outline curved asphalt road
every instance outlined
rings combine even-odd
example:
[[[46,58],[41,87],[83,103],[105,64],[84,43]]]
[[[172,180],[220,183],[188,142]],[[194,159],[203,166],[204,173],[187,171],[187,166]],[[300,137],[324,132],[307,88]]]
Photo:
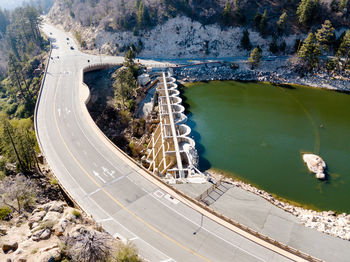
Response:
[[[37,113],[37,134],[48,163],[61,183],[78,204],[110,233],[114,236],[135,243],[141,256],[150,261],[288,261],[288,259],[272,251],[252,242],[207,218],[181,202],[171,198],[162,190],[139,174],[139,169],[126,164],[123,158],[114,153],[102,140],[87,122],[79,101],[79,75],[83,67],[88,65],[88,59],[93,63],[110,61],[122,63],[123,57],[100,57],[81,53],[72,39],[66,40],[70,36],[50,25],[44,25],[43,30],[51,39],[53,44],[52,59],[51,58]],[[74,46],[74,50],[70,50],[70,46]]]

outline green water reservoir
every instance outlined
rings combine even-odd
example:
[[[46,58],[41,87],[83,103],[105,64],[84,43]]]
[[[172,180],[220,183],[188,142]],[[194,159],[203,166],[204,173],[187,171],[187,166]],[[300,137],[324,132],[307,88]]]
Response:
[[[247,83],[231,81],[215,81],[207,83],[197,83],[186,86],[183,93],[184,101],[187,106],[188,125],[192,128],[192,134],[196,141],[200,157],[200,169],[216,168],[227,172],[232,175],[249,182],[269,192],[290,200],[318,209],[350,213],[350,95],[333,91],[303,87],[277,86],[261,83]],[[302,159],[303,152],[309,152],[320,155],[328,165],[328,181],[319,181],[308,170]]]

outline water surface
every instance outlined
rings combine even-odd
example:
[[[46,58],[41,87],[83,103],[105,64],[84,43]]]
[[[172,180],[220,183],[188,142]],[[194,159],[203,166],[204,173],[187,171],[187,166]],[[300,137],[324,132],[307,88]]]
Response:
[[[226,171],[265,190],[289,200],[323,210],[333,210],[350,213],[350,95],[327,90],[302,87],[283,87],[260,83],[247,83],[231,81],[220,82],[216,81],[207,83],[197,83],[184,88],[184,94],[189,120],[200,156],[200,165],[202,169],[215,168]],[[327,162],[329,178],[327,182],[318,180],[308,170],[302,160],[302,152],[309,152],[318,154]]]

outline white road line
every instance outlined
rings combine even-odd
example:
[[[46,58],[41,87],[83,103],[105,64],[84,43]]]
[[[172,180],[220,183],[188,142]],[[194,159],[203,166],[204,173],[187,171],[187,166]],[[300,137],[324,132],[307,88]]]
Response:
[[[126,177],[126,175],[124,175],[122,176],[117,178],[111,181],[110,184],[112,184]]]
[[[236,248],[259,260],[262,261],[267,262],[267,261],[257,256],[229,241],[219,236],[211,231],[207,229],[201,225],[193,221],[178,211],[168,205],[164,203],[158,198],[155,197],[154,194],[148,194],[152,197],[165,206],[188,221],[202,229],[210,234],[211,234],[219,239]],[[245,239],[257,245],[259,244],[257,244],[247,239]],[[197,213],[199,214],[200,213],[196,212]],[[273,252],[272,250],[271,252]]]
[[[122,224],[114,218],[106,211],[99,206],[95,200],[89,197],[90,201],[92,201],[97,207],[98,208],[104,213],[108,216],[112,217],[113,221],[125,230],[130,233],[134,236],[133,238],[137,237],[139,239],[136,239],[141,241],[156,251],[160,254],[164,256],[169,259],[170,259],[170,257],[160,250],[153,246],[149,243],[143,239],[138,237],[136,234],[127,228]],[[116,233],[112,236],[118,236],[122,237],[120,234]]]
[[[133,241],[139,239],[139,237],[133,237],[135,238],[131,238],[128,240]]]
[[[103,172],[107,177],[107,175],[113,177],[111,178],[115,178],[114,173],[116,172],[114,170],[110,170],[107,168],[103,166],[102,167]]]
[[[98,192],[102,189],[99,188],[97,189],[92,192],[86,195],[89,197]]]
[[[164,193],[159,190],[156,190],[153,194],[159,198],[162,198],[164,195]]]
[[[93,174],[97,177],[104,183],[106,183],[106,182],[99,174],[99,173],[93,170]]]
[[[97,223],[100,223],[109,221],[113,221],[113,218],[110,217],[105,219],[96,220]]]
[[[176,205],[177,204],[180,202],[179,200],[173,197],[168,194],[167,194],[163,197],[166,199]]]
[[[169,259],[160,261],[161,262],[169,262],[176,261],[170,258]]]

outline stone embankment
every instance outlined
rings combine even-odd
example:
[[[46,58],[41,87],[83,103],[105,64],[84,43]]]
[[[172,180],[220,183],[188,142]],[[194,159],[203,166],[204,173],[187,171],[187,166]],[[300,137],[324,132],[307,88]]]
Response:
[[[236,181],[231,178],[223,177],[219,174],[211,172],[213,176],[217,178],[219,177],[223,178],[224,181],[242,189],[255,194],[265,199],[276,206],[296,216],[300,220],[302,224],[306,226],[317,230],[324,233],[341,238],[345,240],[350,240],[350,214],[343,213],[341,214],[337,214],[333,211],[326,211],[320,212],[303,208],[301,207],[294,206],[288,203],[279,200],[275,198],[270,194],[249,184],[240,181]]]
[[[330,74],[325,72],[313,73],[307,73],[303,76],[291,70],[291,65],[288,60],[282,59],[277,59],[274,61],[262,61],[258,68],[251,70],[247,61],[239,61],[234,64],[228,63],[212,63],[174,68],[173,71],[175,76],[179,81],[188,82],[202,81],[219,80],[259,81],[268,82],[279,84],[294,84],[345,91],[350,91],[350,73],[345,73],[341,76]]]

